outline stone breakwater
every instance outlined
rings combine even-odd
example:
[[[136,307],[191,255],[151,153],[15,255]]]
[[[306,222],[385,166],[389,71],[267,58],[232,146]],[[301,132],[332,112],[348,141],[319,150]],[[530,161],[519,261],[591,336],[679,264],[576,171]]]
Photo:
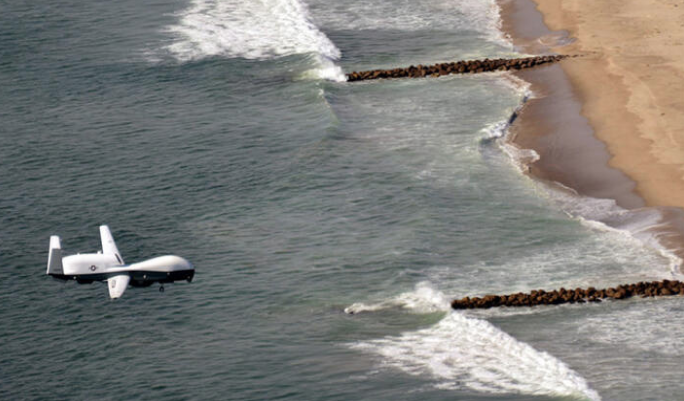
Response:
[[[603,289],[595,289],[595,287],[570,289],[561,288],[560,290],[547,291],[541,290],[534,290],[529,293],[519,293],[507,295],[487,295],[483,297],[467,297],[452,301],[451,305],[453,309],[485,309],[502,306],[519,307],[526,307],[540,305],[554,305],[570,303],[602,302],[603,299],[612,299],[619,300],[639,296],[643,298],[661,296],[684,295],[684,283],[677,281],[664,280],[652,282],[642,282]]]
[[[473,60],[436,64],[428,66],[421,65],[404,68],[384,69],[355,72],[346,75],[349,82],[387,78],[412,78],[435,77],[452,74],[479,73],[495,71],[513,70],[517,70],[534,67],[559,61],[569,56],[566,55],[550,55],[548,56],[538,56],[525,58],[509,59],[495,59]]]

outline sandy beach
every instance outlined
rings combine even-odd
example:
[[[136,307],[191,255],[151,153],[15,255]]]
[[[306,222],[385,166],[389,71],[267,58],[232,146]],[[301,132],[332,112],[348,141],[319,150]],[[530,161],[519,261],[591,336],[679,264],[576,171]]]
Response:
[[[627,1],[601,1],[576,0],[562,1],[534,0],[544,17],[544,21],[551,30],[566,30],[576,41],[569,45],[555,48],[559,53],[584,55],[564,63],[563,68],[577,90],[583,104],[582,113],[589,121],[597,137],[606,143],[612,157],[609,164],[622,170],[637,183],[636,189],[649,206],[673,206],[684,207],[684,4],[675,0]]]
[[[513,130],[514,141],[522,147],[534,149],[541,155],[540,160],[531,165],[530,172],[537,177],[559,183],[587,196],[615,199],[618,205],[632,210],[646,206],[659,207],[668,221],[658,229],[661,242],[680,256],[684,256],[684,237],[679,209],[684,207],[684,8],[674,1],[622,2],[611,1],[598,3],[584,0],[555,1],[539,0],[511,0],[502,2],[503,27],[519,47],[531,53],[554,53],[580,55],[555,66],[518,74],[530,83],[537,97],[529,102]]]

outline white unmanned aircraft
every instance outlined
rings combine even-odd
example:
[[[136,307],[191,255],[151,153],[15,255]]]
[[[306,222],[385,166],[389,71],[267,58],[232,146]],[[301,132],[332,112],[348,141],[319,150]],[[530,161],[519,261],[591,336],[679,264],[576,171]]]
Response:
[[[62,257],[61,245],[59,236],[51,236],[47,269],[47,274],[57,279],[64,280],[75,280],[81,284],[89,284],[95,281],[108,281],[109,296],[113,299],[121,297],[129,284],[135,287],[146,287],[151,285],[155,282],[159,282],[161,286],[159,290],[163,292],[163,284],[181,280],[191,282],[194,275],[194,268],[192,264],[182,257],[170,255],[158,257],[134,264],[126,265],[121,257],[108,226],[102,224],[100,231],[102,246],[102,251],[95,254],[80,254]]]

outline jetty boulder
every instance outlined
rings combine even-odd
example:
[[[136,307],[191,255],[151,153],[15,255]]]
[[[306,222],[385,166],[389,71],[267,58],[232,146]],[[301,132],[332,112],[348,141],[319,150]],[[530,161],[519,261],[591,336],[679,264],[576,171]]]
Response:
[[[444,63],[440,63],[429,66],[417,65],[404,68],[400,68],[354,72],[347,74],[347,80],[351,82],[358,81],[386,78],[422,78],[427,76],[436,77],[452,74],[479,73],[501,70],[532,68],[541,65],[556,62],[570,56],[564,55],[547,55],[513,59],[496,59],[472,60]]]
[[[596,303],[608,298],[618,300],[627,299],[639,295],[643,297],[665,296],[684,295],[684,283],[670,280],[650,282],[642,282],[597,290],[595,287],[570,289],[561,288],[554,291],[534,290],[529,293],[518,293],[506,295],[486,295],[482,297],[469,297],[453,300],[451,304],[453,309],[484,309],[501,306],[516,307],[544,305],[556,305],[566,303]]]

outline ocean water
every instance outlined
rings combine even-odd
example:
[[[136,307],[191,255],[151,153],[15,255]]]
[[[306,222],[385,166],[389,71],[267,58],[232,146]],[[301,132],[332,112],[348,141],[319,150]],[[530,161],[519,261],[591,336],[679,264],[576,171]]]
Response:
[[[35,400],[277,400],[682,400],[681,366],[684,361],[684,304],[677,298],[470,312],[450,312],[449,300],[462,296],[593,285],[598,286],[670,277],[672,260],[643,235],[643,227],[658,224],[658,215],[645,210],[632,218],[605,200],[583,199],[555,192],[523,175],[516,160],[531,155],[504,142],[506,122],[529,94],[526,84],[505,73],[346,84],[342,72],[481,57],[505,57],[519,54],[498,30],[498,9],[492,0],[365,1],[231,0],[80,2],[63,0],[49,3],[4,2],[0,7],[0,347],[0,398]],[[120,300],[109,301],[105,286],[57,282],[44,274],[49,235],[60,234],[66,253],[97,251],[99,225],[108,223],[127,262],[174,252],[191,260],[197,268],[194,282],[167,285],[164,294],[152,288],[130,288]],[[596,222],[607,217],[624,221],[612,228]]]

